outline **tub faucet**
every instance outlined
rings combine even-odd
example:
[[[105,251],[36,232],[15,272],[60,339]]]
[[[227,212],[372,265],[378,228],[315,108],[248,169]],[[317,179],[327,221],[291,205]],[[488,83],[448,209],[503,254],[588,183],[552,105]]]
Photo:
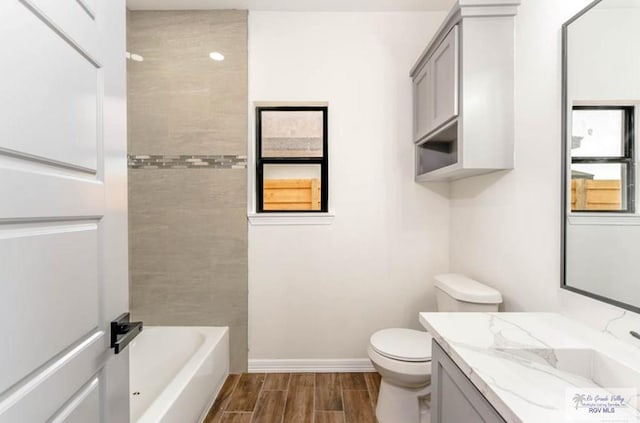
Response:
[[[638,339],[640,339],[640,333],[637,332],[632,330],[631,332],[630,330],[630,335]]]

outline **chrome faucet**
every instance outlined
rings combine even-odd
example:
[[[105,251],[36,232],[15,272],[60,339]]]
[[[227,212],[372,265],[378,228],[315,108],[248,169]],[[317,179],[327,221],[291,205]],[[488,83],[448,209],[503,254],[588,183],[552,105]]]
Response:
[[[640,339],[640,333],[637,332],[632,330],[631,332],[630,330],[630,335],[638,339]]]

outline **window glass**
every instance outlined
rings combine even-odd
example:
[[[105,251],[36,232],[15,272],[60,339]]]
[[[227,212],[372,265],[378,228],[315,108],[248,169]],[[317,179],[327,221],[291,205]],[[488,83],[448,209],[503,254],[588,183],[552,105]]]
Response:
[[[273,165],[265,164],[263,174],[263,210],[321,210],[321,165],[297,165],[293,164]]]
[[[571,157],[619,157],[624,155],[624,110],[590,109],[579,109],[573,111],[572,132],[572,140]]]
[[[256,108],[256,122],[257,126],[256,141],[256,186],[257,212],[328,212],[328,156],[327,118],[328,110],[326,106],[266,106]]]
[[[578,164],[574,163],[571,167],[571,207],[572,211],[617,211],[627,209],[626,198],[626,191],[622,188],[626,186],[626,177],[627,173],[626,164],[612,163],[598,163]]]
[[[616,212],[635,213],[634,130],[634,106],[595,105],[591,106],[573,105],[570,149],[571,173],[571,212]]]
[[[285,113],[278,111],[263,111],[261,117],[262,157],[323,157],[323,111],[290,111]]]

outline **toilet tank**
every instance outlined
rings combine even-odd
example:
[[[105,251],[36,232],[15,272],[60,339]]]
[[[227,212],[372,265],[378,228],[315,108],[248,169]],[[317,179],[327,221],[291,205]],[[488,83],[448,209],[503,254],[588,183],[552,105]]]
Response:
[[[500,292],[490,287],[465,276],[460,274],[442,274],[435,276],[437,310],[440,312],[497,312],[502,299]]]

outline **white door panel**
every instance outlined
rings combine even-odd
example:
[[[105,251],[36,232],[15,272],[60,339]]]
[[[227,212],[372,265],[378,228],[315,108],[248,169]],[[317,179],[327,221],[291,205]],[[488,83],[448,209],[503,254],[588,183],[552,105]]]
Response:
[[[77,0],[77,1],[85,10],[91,17],[95,17],[96,4],[96,0]]]
[[[100,386],[99,379],[95,377],[87,386],[83,387],[80,391],[54,418],[50,420],[50,423],[80,423],[91,422],[100,420]]]
[[[3,307],[0,311],[0,333],[10,333],[18,321],[20,328],[11,339],[11,347],[3,353],[4,360],[0,361],[0,392],[4,391],[70,345],[98,328],[98,242],[97,223],[79,223],[74,225],[66,224],[46,224],[6,225],[0,233],[0,256],[5,264],[0,268],[0,298],[11,298],[14,303],[28,305],[24,307]]]
[[[103,214],[105,206],[105,194],[103,182],[95,180],[95,175],[84,175],[70,171],[42,165],[35,161],[3,156],[0,150],[0,192],[2,196],[0,203],[0,216],[5,220],[40,220],[44,217],[51,219],[72,219],[76,217],[98,217]]]
[[[128,354],[115,355],[109,345],[109,322],[128,309],[126,145],[125,0],[1,0],[0,5],[0,204],[0,332],[0,423],[129,423]]]
[[[93,172],[97,171],[98,128],[98,104],[100,69],[73,46],[65,34],[56,31],[22,3],[15,0],[5,1],[0,18],[0,27],[4,33],[20,33],[24,39],[7,36],[0,37],[0,50],[2,54],[2,77],[0,81],[0,109],[9,125],[0,125],[0,148],[20,154],[29,155]],[[81,19],[93,22],[74,0],[75,8],[82,14]],[[72,0],[63,0],[62,5]]]
[[[99,47],[99,35],[95,13],[95,2],[90,2],[86,0],[19,0],[48,25],[53,26],[55,30],[61,33],[61,37],[86,55],[90,57],[91,61],[101,63],[101,57]]]
[[[45,364],[36,372],[4,393],[0,405],[0,423],[43,423],[54,417],[79,390],[96,376],[95,369],[102,359],[106,359],[107,350],[105,332],[97,331],[89,336],[80,343],[71,347],[66,351]],[[99,422],[109,422],[117,423],[117,420],[100,420]],[[99,374],[100,378],[104,377],[105,372],[101,370]],[[125,423],[129,420],[121,420]]]

